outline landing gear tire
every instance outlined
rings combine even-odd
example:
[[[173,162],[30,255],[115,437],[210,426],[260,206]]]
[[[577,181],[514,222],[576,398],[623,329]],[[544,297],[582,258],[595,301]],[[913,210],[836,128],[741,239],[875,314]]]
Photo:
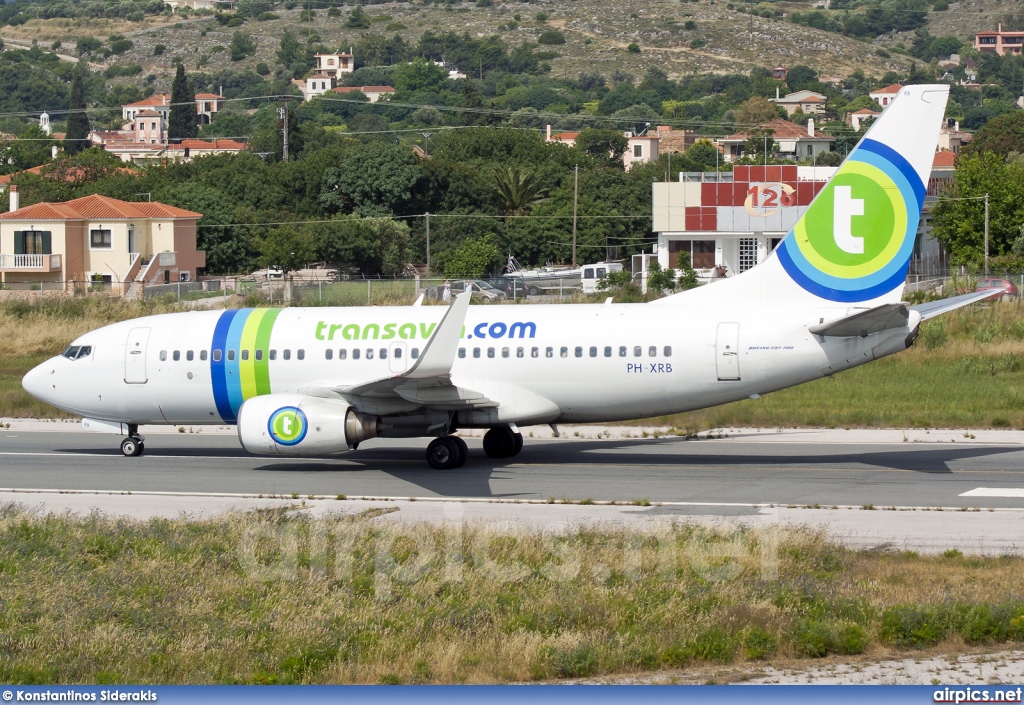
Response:
[[[488,457],[497,459],[513,457],[521,451],[523,444],[522,434],[514,432],[507,426],[493,427],[483,437],[483,448]]]
[[[144,442],[139,438],[130,436],[123,440],[120,447],[122,454],[126,457],[134,457],[141,456],[144,451]]]
[[[451,439],[458,445],[460,458],[458,462],[454,467],[458,468],[463,466],[468,458],[468,447],[465,441],[460,437],[454,436],[447,437]]]
[[[433,469],[442,470],[453,469],[461,466],[465,461],[466,457],[465,444],[460,438],[453,436],[442,436],[431,441],[426,450],[426,458],[428,463]]]

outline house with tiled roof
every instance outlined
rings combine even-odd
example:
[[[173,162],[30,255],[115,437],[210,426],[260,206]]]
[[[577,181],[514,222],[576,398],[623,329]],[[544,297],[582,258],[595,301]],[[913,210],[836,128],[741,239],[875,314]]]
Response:
[[[867,108],[864,108],[848,113],[846,122],[851,126],[854,131],[859,131],[863,125],[868,124],[881,115],[881,111],[875,111]]]
[[[236,154],[249,148],[247,143],[229,139],[212,139],[208,140],[198,139],[184,139],[167,145],[166,152],[167,157],[176,161],[190,161],[195,158],[203,156],[219,154]]]
[[[869,96],[877,102],[883,109],[893,102],[899,94],[903,87],[901,84],[892,84],[869,92]]]
[[[823,112],[825,108],[826,98],[823,94],[808,90],[804,90],[798,91],[779,97],[777,89],[776,97],[770,101],[784,108],[789,116],[793,115],[797,112],[801,112],[807,114],[815,114]]]
[[[328,74],[333,74],[336,80],[341,81],[345,73],[346,74],[354,72],[354,55],[352,49],[347,53],[342,52],[334,53],[319,53],[315,54],[315,70]]]
[[[575,145],[575,140],[581,134],[577,131],[572,131],[556,133],[552,134],[552,127],[549,123],[546,127],[545,142],[558,142],[571,147]]]
[[[774,148],[779,156],[797,161],[812,159],[818,155],[831,150],[834,138],[824,132],[816,131],[813,119],[809,120],[806,128],[788,121],[777,119],[761,125],[754,129],[738,133],[718,139],[716,143],[722,151],[726,162],[731,162],[743,156],[747,142],[752,138],[766,135],[774,140]]]
[[[65,288],[101,284],[120,294],[147,284],[195,280],[197,269],[205,266],[205,252],[197,250],[196,223],[202,214],[156,202],[128,202],[95,194],[65,202],[41,202],[21,208],[17,185],[10,185],[10,211],[0,215],[0,283],[17,286],[35,283],[64,283]]]

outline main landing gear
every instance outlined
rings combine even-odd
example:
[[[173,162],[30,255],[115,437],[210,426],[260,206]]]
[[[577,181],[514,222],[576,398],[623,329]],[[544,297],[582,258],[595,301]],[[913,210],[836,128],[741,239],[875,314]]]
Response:
[[[433,469],[444,470],[462,467],[467,459],[468,451],[466,443],[458,436],[445,435],[432,440],[426,449],[426,460]],[[508,426],[500,426],[489,429],[483,439],[483,448],[488,457],[497,459],[513,457],[519,454],[523,447],[523,435]]]
[[[144,438],[138,434],[138,426],[135,424],[128,424],[128,436],[122,441],[120,446],[122,454],[126,457],[136,457],[141,456],[144,452]]]

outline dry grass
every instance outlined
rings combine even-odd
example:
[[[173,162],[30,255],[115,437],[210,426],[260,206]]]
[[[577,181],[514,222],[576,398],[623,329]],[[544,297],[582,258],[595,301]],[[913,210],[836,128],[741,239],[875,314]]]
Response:
[[[1024,604],[1018,599],[1024,564],[1021,558],[975,559],[853,552],[805,531],[707,529],[683,524],[651,532],[581,529],[558,537],[524,530],[499,531],[467,526],[401,526],[338,518],[313,522],[274,513],[235,515],[203,522],[37,516],[9,507],[0,513],[0,680],[7,682],[327,683],[510,682],[831,654],[888,653],[897,648],[982,644],[1024,639]]]

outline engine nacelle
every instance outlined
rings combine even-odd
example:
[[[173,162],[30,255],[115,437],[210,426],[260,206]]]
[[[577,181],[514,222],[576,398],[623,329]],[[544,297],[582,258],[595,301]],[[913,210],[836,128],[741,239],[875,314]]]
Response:
[[[243,403],[238,413],[237,430],[240,443],[248,452],[261,455],[285,455],[296,456],[329,454],[355,449],[362,441],[378,436],[380,423],[379,417],[358,413],[345,401],[293,394],[272,394],[252,398]]]

